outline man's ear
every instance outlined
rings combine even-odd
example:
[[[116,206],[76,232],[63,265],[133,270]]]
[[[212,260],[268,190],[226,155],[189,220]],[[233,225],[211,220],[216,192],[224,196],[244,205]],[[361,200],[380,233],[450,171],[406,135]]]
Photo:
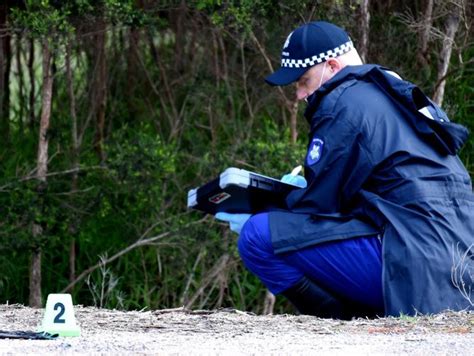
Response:
[[[336,73],[340,70],[342,69],[342,63],[336,58],[331,58],[327,60],[327,63],[332,73]]]

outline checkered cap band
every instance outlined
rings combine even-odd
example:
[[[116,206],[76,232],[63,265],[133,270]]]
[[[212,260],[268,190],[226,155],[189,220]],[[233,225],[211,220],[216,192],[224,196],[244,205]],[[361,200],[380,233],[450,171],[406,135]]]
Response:
[[[282,59],[281,64],[282,67],[295,68],[303,68],[310,67],[323,62],[330,58],[334,58],[348,52],[354,48],[352,41],[349,41],[335,48],[311,57],[303,59],[285,59],[287,58]]]

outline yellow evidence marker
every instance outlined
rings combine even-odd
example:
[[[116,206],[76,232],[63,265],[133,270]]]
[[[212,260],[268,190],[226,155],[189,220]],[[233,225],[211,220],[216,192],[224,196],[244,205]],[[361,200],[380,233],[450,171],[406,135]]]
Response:
[[[42,324],[38,331],[43,332],[47,332],[51,334],[58,334],[59,336],[68,337],[80,336],[80,328],[76,323],[71,294],[49,294],[47,300],[45,311]]]

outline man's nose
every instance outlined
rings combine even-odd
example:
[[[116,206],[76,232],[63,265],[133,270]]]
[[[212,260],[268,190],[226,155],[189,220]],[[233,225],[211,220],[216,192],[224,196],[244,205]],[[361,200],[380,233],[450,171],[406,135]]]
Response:
[[[302,89],[297,87],[296,92],[296,96],[297,100],[304,100],[307,96],[307,95],[306,91]]]

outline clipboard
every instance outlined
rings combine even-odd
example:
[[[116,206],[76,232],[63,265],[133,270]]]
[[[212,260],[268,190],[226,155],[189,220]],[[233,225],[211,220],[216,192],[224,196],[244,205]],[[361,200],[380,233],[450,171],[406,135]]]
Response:
[[[223,171],[217,178],[201,186],[188,191],[187,204],[188,208],[197,210],[214,215],[218,212],[239,213],[248,213],[253,214],[264,211],[283,209],[287,209],[286,197],[290,192],[302,188],[292,184],[281,182],[280,180],[242,169],[231,167]]]

